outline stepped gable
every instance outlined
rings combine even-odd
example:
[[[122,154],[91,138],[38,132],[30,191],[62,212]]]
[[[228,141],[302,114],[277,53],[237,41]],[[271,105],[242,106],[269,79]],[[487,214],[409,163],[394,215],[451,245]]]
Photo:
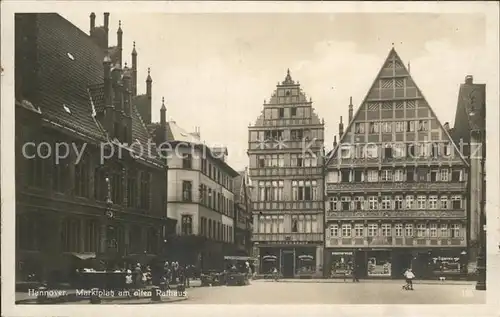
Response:
[[[452,146],[452,154],[448,157],[450,161],[460,162],[467,164],[462,154],[448,132],[440,122],[432,108],[428,103],[394,48],[392,48],[389,53],[368,92],[336,146],[329,156],[328,165],[338,164],[336,160],[338,148],[343,144],[367,143],[414,142],[449,142]],[[393,123],[391,133],[384,133],[380,125],[379,129],[380,133],[370,135],[366,133],[370,128],[369,123],[393,118],[392,122],[413,120],[417,121],[414,128],[415,133],[409,138],[404,139],[404,135],[408,134],[405,127],[399,133]],[[356,130],[356,123],[364,123],[365,134]],[[424,131],[420,131],[420,124],[425,126]],[[396,132],[394,138],[392,132]]]
[[[265,121],[269,119],[264,117],[264,108],[289,105],[295,104],[311,108],[311,120],[310,124],[314,124],[321,125],[322,123],[319,117],[312,106],[312,98],[308,100],[306,95],[303,91],[298,81],[294,81],[291,76],[289,69],[287,72],[285,79],[277,84],[275,89],[270,98],[269,101],[264,101],[263,108],[255,123],[255,126],[263,126]]]

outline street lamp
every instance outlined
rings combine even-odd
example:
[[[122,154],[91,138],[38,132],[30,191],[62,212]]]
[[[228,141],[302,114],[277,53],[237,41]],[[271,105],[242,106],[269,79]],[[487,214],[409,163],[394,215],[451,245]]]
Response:
[[[476,140],[479,140],[481,148],[480,167],[480,174],[482,185],[480,195],[480,209],[479,214],[480,218],[479,241],[479,247],[477,259],[477,272],[478,276],[476,286],[476,290],[486,290],[486,225],[485,202],[486,190],[485,167],[486,147],[485,126],[481,125],[471,131],[471,140],[474,135]],[[478,112],[476,109],[472,108],[470,112],[470,116],[477,116]],[[471,150],[471,156],[473,153],[471,148]]]

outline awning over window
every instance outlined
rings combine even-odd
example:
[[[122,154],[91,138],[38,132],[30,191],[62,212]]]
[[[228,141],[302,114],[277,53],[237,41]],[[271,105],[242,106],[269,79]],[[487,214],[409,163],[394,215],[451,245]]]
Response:
[[[79,253],[75,253],[75,251],[72,255],[82,260],[85,260],[92,259],[96,258],[96,254],[93,252]]]

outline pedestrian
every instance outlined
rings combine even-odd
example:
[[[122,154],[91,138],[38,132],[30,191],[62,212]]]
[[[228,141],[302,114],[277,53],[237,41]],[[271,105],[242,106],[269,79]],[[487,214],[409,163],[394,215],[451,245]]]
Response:
[[[135,287],[138,289],[142,288],[142,284],[143,274],[140,263],[137,263],[135,268],[134,271],[134,277]]]
[[[125,283],[127,292],[131,292],[130,291],[132,287],[133,280],[132,276],[132,272],[131,270],[127,270],[126,272],[125,279]]]
[[[358,265],[355,263],[353,263],[351,271],[352,271],[353,282],[359,282],[359,265]]]
[[[411,268],[408,268],[404,273],[404,274],[406,281],[406,285],[407,289],[412,290],[413,290],[413,280],[415,277],[414,273],[413,273]]]
[[[185,283],[187,288],[191,287],[190,286],[190,280],[192,277],[192,267],[191,265],[187,265],[185,271],[185,279],[186,283]]]

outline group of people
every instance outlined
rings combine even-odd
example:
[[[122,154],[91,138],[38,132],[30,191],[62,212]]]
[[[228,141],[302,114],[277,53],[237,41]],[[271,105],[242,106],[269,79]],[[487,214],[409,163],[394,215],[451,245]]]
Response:
[[[155,266],[153,269],[149,266],[144,266],[139,263],[137,263],[133,269],[130,267],[126,270],[125,281],[128,288],[140,289],[148,285],[156,285],[158,286],[163,285],[165,289],[170,289],[170,284],[183,285],[186,287],[190,287],[190,281],[194,276],[195,267],[192,265],[187,265],[183,266],[174,261],[173,263],[165,262],[162,267]]]

